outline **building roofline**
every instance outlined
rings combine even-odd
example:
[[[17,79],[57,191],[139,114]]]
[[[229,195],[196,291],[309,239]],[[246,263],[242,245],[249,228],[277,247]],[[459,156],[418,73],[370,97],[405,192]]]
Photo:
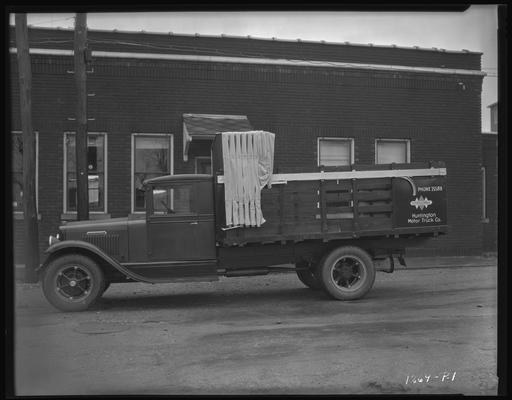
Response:
[[[428,48],[416,46],[400,46],[392,44],[390,45],[379,45],[371,43],[363,44],[364,43],[338,42],[319,40],[288,39],[256,37],[250,35],[246,36],[242,36],[221,34],[222,35],[191,34],[168,32],[166,33],[162,32],[121,30],[114,29],[110,30],[104,29],[88,29],[88,32],[115,33],[140,34],[167,36],[197,37],[206,38],[215,38],[220,39],[224,38],[231,39],[240,39],[264,41],[277,42],[315,44],[341,46],[369,47],[393,49],[414,50],[458,54],[478,54],[482,56],[483,52],[471,51],[466,49],[458,50],[448,50],[441,48]],[[73,28],[49,27],[41,27],[28,25],[29,29],[54,30],[75,32]]]
[[[285,59],[242,57],[208,56],[189,54],[142,53],[128,52],[92,51],[92,57],[99,57],[125,59],[146,59],[176,61],[210,62],[263,65],[278,65],[312,67],[338,68],[400,72],[423,73],[432,73],[454,75],[487,76],[487,74],[480,70],[476,70],[430,67],[420,67],[397,65],[391,65],[358,63]],[[73,56],[75,51],[65,49],[30,48],[28,53],[43,55]],[[11,54],[17,54],[17,49],[11,47],[9,50]]]

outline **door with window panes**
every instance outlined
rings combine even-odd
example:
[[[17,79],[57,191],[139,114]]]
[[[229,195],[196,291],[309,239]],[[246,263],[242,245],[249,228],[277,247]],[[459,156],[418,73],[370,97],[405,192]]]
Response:
[[[148,237],[148,256],[151,261],[192,261],[214,259],[216,256],[213,205],[212,197],[213,183],[209,179],[200,181],[181,181],[164,184],[150,188],[151,192],[148,197],[150,204],[147,217]]]
[[[105,197],[106,193],[105,186],[105,161],[106,157],[105,150],[105,144],[106,138],[105,134],[98,134],[88,133],[87,138],[87,163],[89,212],[105,212]],[[76,149],[75,144],[76,138],[74,133],[65,133],[65,170],[66,178],[64,183],[65,201],[65,212],[76,212],[77,208],[77,192],[76,169]]]

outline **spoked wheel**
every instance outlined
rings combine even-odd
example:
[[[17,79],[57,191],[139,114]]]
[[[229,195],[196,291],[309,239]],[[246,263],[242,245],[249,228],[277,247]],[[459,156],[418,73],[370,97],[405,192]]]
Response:
[[[311,269],[307,269],[305,264],[303,263],[297,263],[296,266],[298,268],[305,268],[296,270],[297,275],[299,279],[303,284],[311,289],[316,290],[322,289],[321,288],[321,284],[317,279]]]
[[[76,254],[70,254],[58,258],[50,262],[45,271],[42,282],[44,295],[53,306],[63,311],[81,311],[87,309],[103,292],[105,288],[105,280],[102,271],[94,261],[84,256]]]
[[[326,256],[320,266],[318,273],[319,278],[322,282],[327,293],[333,297],[340,300],[354,300],[362,297],[372,288],[375,278],[375,271],[372,259],[365,251],[359,248],[351,246],[337,248]]]

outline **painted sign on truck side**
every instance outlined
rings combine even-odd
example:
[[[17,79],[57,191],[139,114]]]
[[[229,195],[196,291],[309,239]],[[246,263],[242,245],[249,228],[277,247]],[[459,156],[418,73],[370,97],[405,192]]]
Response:
[[[413,178],[414,186],[413,190],[411,184],[405,180],[395,179],[393,186],[395,203],[394,205],[395,227],[413,227],[439,225],[443,225],[447,223],[446,206],[446,177],[442,176],[434,177],[417,177]]]

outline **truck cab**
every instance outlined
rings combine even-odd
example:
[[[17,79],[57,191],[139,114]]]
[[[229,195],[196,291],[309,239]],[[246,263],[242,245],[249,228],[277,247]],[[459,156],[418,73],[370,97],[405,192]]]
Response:
[[[209,175],[177,175],[154,178],[146,182],[146,210],[147,260],[151,262],[170,261],[174,262],[216,259],[215,233],[215,223],[213,193],[213,178]]]
[[[142,215],[91,221],[76,221],[60,226],[57,237],[50,236],[46,259],[40,267],[45,293],[50,302],[58,308],[73,311],[87,308],[92,300],[102,294],[110,284],[115,282],[138,281],[150,283],[218,280],[217,267],[213,189],[213,179],[212,175],[167,175],[145,181],[146,214]]]

